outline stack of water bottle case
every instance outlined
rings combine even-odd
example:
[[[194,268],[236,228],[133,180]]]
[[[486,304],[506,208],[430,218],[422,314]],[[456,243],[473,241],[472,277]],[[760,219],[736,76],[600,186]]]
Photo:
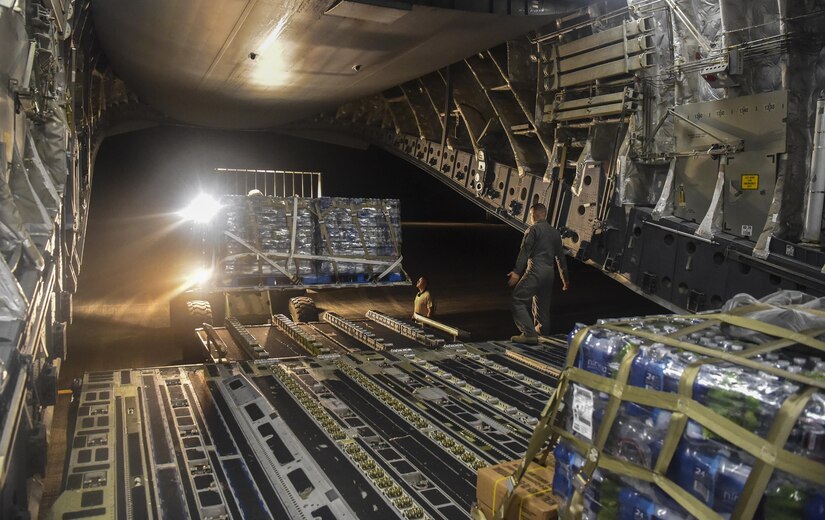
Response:
[[[351,257],[373,259],[397,258],[400,253],[401,236],[400,229],[400,208],[398,200],[386,199],[331,198],[327,197],[316,200],[316,211],[320,236],[320,252],[331,257]],[[380,274],[387,268],[384,264],[345,263],[330,261],[321,261],[319,267],[319,273],[328,275],[341,274],[357,275],[362,274]]]
[[[559,516],[570,518],[668,519],[709,518],[825,519],[825,343],[816,337],[825,339],[825,299],[816,299],[798,292],[784,291],[758,301],[744,294],[733,298],[719,313],[687,316],[665,316],[601,321],[589,328],[577,327],[571,334],[567,366],[545,417],[541,418],[525,458],[532,461],[536,454],[553,447],[554,465],[551,489],[559,503]]]
[[[306,284],[342,281],[364,282],[374,275],[381,275],[400,257],[401,237],[399,200],[376,199],[275,197],[255,195],[251,196],[224,196],[221,201],[222,210],[215,227],[223,260],[223,282],[228,285],[239,285],[244,281],[269,276],[275,278],[286,275],[299,278]],[[387,282],[403,281],[404,277],[400,264],[396,264],[381,280]],[[266,255],[267,262],[241,242],[222,232],[227,231]]]

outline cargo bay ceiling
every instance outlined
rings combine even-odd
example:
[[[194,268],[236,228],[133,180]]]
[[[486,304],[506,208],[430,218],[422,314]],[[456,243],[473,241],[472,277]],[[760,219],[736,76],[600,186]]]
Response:
[[[434,70],[544,25],[581,2],[562,0],[499,1],[291,0],[91,1],[96,34],[112,69],[142,101],[176,121],[223,128],[257,128],[270,127],[313,115],[344,102],[372,94]]]

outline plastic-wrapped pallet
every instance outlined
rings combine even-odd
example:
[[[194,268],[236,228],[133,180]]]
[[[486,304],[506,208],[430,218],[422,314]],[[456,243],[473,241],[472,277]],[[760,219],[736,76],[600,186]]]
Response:
[[[246,196],[225,196],[220,200],[221,212],[217,218],[221,221],[217,229],[228,231],[248,242],[254,240],[251,235],[250,214]],[[224,236],[220,236],[223,258],[226,258],[223,267],[224,276],[228,279],[240,275],[255,274],[257,267],[257,263],[254,257],[250,257],[248,250],[239,243]]]
[[[267,285],[288,273],[289,277],[300,277],[305,285],[343,281],[367,282],[374,275],[384,273],[390,265],[396,264],[381,281],[396,282],[406,279],[399,262],[401,233],[398,200],[331,198],[311,199],[295,197],[269,197],[258,194],[249,196],[225,196],[221,202],[222,210],[215,227],[222,260],[224,283],[232,285]]]
[[[317,214],[322,245],[319,254],[329,256],[363,258],[365,253],[357,222],[354,217],[355,210],[354,199],[324,197],[316,201]],[[319,272],[323,274],[352,275],[364,272],[364,265],[359,263],[320,261]]]
[[[364,199],[357,207],[357,217],[363,240],[365,253],[369,257],[395,259],[400,255],[401,241],[399,201],[392,199],[388,200],[376,199]],[[386,266],[376,265],[365,265],[365,272],[379,274],[385,270]],[[396,266],[392,273],[400,273],[400,266]]]
[[[228,279],[238,275],[283,275],[282,270],[294,275],[309,276],[315,272],[314,261],[307,259],[288,259],[292,247],[292,233],[295,232],[294,254],[315,255],[315,228],[310,199],[254,196],[224,196],[221,201],[221,223],[217,228],[221,231],[228,231],[265,254],[282,268],[278,269],[268,262],[264,261],[239,242],[227,236],[222,237],[224,260],[224,273]]]
[[[555,446],[554,492],[562,499],[564,516],[591,518],[825,518],[825,365],[822,360],[825,341],[825,313],[822,300],[785,292],[759,301],[738,296],[721,313],[684,316],[664,316],[605,321],[572,332],[567,364],[547,412],[539,422],[526,457],[529,461],[551,441]]]
[[[400,256],[400,240],[401,236],[399,202],[394,200],[331,198],[318,198],[316,204],[320,235],[319,255],[346,258],[361,258],[393,262]],[[351,262],[320,261],[319,273],[334,275],[380,274],[386,270],[387,265]],[[398,265],[391,273],[400,274],[402,269]]]
[[[294,254],[305,255],[313,255],[315,251],[315,228],[311,208],[311,199],[292,197],[285,198],[277,197],[253,196],[249,198],[253,216],[253,233],[257,239],[257,245],[262,252],[275,258],[279,255],[288,255],[292,251],[293,231],[294,235]],[[281,258],[274,261],[285,271],[292,275],[307,276],[315,274],[314,260]],[[261,266],[261,273],[279,275],[283,273],[269,263],[263,262]]]

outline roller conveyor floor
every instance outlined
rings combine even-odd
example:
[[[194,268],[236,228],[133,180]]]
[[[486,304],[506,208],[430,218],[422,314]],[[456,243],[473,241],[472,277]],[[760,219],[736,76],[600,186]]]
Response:
[[[368,347],[356,339],[335,328],[335,327],[328,323],[318,322],[310,325],[314,330],[338,345],[345,350],[349,352],[353,352],[362,350]]]
[[[223,328],[216,330],[228,346],[230,358],[223,363],[89,373],[75,403],[76,420],[69,439],[64,490],[54,507],[55,518],[234,518],[388,518],[425,518],[449,520],[467,518],[474,499],[476,468],[521,456],[538,413],[553,389],[554,378],[542,369],[564,356],[564,347],[549,343],[543,352],[505,343],[468,343],[430,348],[376,323],[358,320],[361,327],[404,337],[403,346],[377,351],[327,323],[300,324],[331,352],[313,358],[297,340],[269,325],[245,327],[271,357],[253,360]]]

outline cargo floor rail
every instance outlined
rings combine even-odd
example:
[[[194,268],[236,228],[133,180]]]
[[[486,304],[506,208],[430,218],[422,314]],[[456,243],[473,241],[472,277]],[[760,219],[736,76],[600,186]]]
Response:
[[[432,347],[442,346],[445,342],[444,340],[426,332],[422,329],[413,325],[408,324],[398,319],[375,310],[369,310],[366,314],[367,318],[425,346]]]
[[[372,349],[381,351],[389,349],[393,347],[392,343],[385,342],[382,338],[378,338],[374,333],[370,332],[352,321],[346,319],[335,313],[330,311],[325,311],[321,316],[322,321],[326,322],[350,336],[363,343]]]
[[[323,346],[319,340],[313,335],[303,330],[290,319],[282,314],[275,314],[272,319],[272,324],[279,330],[298,343],[311,354],[315,356],[330,353],[329,349]]]
[[[269,357],[267,351],[263,348],[255,337],[247,330],[245,326],[240,323],[237,318],[231,317],[226,319],[226,327],[234,341],[249,355],[254,359],[264,359]]]

